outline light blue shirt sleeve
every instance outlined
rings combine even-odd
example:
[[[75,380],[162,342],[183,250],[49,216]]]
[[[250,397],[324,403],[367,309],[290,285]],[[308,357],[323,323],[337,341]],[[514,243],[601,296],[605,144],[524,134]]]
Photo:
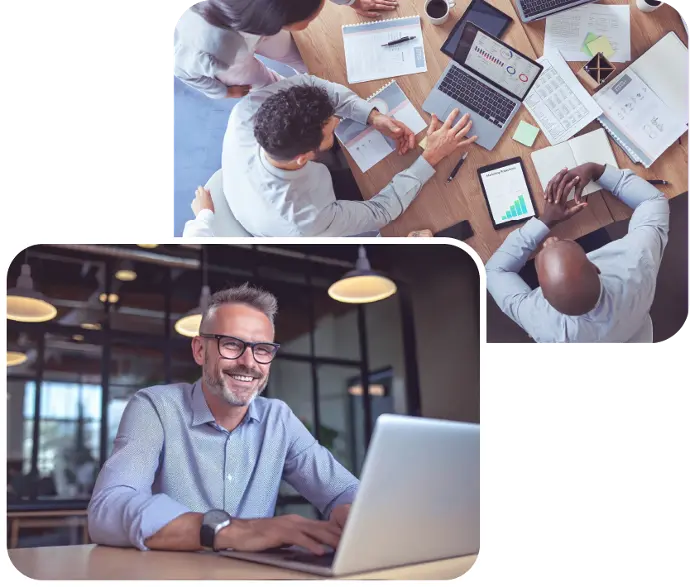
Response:
[[[525,282],[518,273],[525,265],[532,254],[549,233],[549,229],[540,219],[532,218],[525,225],[510,233],[502,245],[489,260],[486,265],[487,279],[487,289],[501,310],[535,339],[534,332],[545,317],[541,312],[536,312],[533,306],[535,301],[531,295],[532,290]]]
[[[283,479],[308,500],[328,519],[334,506],[353,503],[359,484],[357,478],[341,465],[326,448],[320,445],[291,410],[286,423],[291,441],[285,461],[283,473]]]
[[[356,1],[354,0],[331,0],[334,4],[346,6],[350,6]]]
[[[663,193],[652,185],[629,170],[620,170],[607,165],[605,171],[597,182],[603,188],[609,191],[627,205],[634,210],[625,239],[630,242],[630,246],[649,253],[658,269],[665,248],[668,241],[670,211],[668,201]]]
[[[164,440],[163,428],[156,409],[146,397],[136,393],[125,408],[114,444],[113,452],[100,473],[88,509],[88,532],[95,543],[112,546],[134,546],[141,550],[148,550],[144,542],[177,517],[191,510],[163,493],[152,495],[152,486],[159,463]]]

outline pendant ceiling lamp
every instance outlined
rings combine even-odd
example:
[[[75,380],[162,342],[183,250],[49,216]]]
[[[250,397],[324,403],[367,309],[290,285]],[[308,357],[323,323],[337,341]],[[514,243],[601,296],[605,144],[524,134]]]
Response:
[[[7,352],[7,366],[10,367],[21,365],[23,363],[27,360],[27,355],[21,351],[9,350]]]
[[[17,281],[17,286],[7,291],[7,315],[8,319],[22,322],[44,322],[53,319],[57,314],[57,309],[47,300],[45,296],[38,291],[34,289],[31,274],[31,269],[28,263],[28,253],[27,251],[24,264],[21,267],[21,273]]]
[[[121,281],[126,282],[133,281],[137,279],[137,274],[131,261],[125,260],[122,264],[119,270],[115,271],[115,278]]]
[[[190,337],[198,336],[202,317],[209,304],[211,295],[207,280],[206,251],[205,246],[201,246],[201,254],[202,286],[199,305],[177,320],[174,327],[176,332],[183,336]]]
[[[330,297],[340,302],[356,304],[371,303],[385,299],[396,293],[398,286],[390,279],[372,269],[366,254],[365,247],[360,245],[355,269],[347,273],[339,280],[330,286],[328,293]]]

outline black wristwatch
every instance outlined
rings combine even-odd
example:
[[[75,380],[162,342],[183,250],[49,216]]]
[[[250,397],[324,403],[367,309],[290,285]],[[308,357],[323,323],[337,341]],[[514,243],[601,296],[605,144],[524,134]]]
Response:
[[[222,529],[228,527],[232,522],[232,517],[226,512],[222,510],[210,510],[204,515],[200,532],[200,542],[202,547],[206,550],[218,551],[215,544],[215,537]]]

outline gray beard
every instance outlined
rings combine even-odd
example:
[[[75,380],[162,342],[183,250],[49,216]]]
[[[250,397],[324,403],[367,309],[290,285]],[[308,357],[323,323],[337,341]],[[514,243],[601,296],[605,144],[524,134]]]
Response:
[[[203,378],[206,388],[214,395],[223,399],[232,406],[239,407],[247,406],[251,404],[257,396],[261,394],[267,386],[268,382],[268,377],[264,382],[247,400],[243,400],[234,393],[228,386],[221,373],[213,373],[208,366],[208,362],[205,360]]]

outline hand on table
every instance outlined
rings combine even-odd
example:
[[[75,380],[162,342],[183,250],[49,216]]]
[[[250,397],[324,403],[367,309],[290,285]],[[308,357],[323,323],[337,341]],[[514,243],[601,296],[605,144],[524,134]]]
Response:
[[[340,541],[341,529],[334,521],[318,521],[305,518],[298,515],[285,515],[271,518],[262,518],[245,520],[241,519],[235,519],[230,526],[224,529],[218,534],[217,546],[220,550],[230,548],[240,551],[258,551],[286,546],[299,546],[317,555],[323,555],[326,551],[324,544],[336,549]]]
[[[191,207],[196,217],[201,210],[207,209],[214,213],[214,207],[210,192],[203,187],[199,186],[195,193],[195,198],[193,201]]]
[[[587,206],[585,202],[578,200],[573,207],[567,207],[567,199],[568,195],[573,188],[580,185],[583,179],[564,168],[550,180],[545,191],[545,199],[546,201],[543,212],[539,218],[546,226],[550,228],[570,218],[579,212]]]
[[[397,0],[356,0],[351,6],[359,15],[373,18],[381,17],[381,12],[392,11],[396,9],[398,5]]]
[[[577,204],[583,203],[582,193],[585,187],[592,181],[598,180],[604,172],[605,166],[600,164],[592,163],[586,163],[569,170],[565,169],[566,174],[563,181],[568,182],[576,178],[580,180],[576,183],[574,197]],[[570,189],[568,189],[561,194],[559,193],[554,194],[557,202],[561,196],[567,199]],[[544,195],[544,199],[548,199],[548,189]]]
[[[398,154],[403,155],[415,147],[415,134],[403,123],[392,118],[382,114],[376,110],[372,110],[368,120],[369,124],[383,134],[395,140],[397,145]]]
[[[434,236],[431,230],[427,229],[422,229],[424,230],[419,230],[410,232],[407,236],[410,237],[432,237]]]
[[[330,514],[329,521],[337,526],[341,531],[344,529],[351,506],[351,504],[342,504],[335,507]]]
[[[250,85],[232,85],[234,86],[229,86],[226,94],[226,98],[240,98],[248,94],[251,90],[252,86]]]
[[[445,122],[442,125],[436,115],[432,115],[432,119],[427,131],[427,146],[422,156],[433,166],[437,165],[442,160],[457,150],[468,146],[476,141],[477,135],[466,138],[472,126],[472,122],[469,118],[469,114],[462,115],[455,125],[452,125],[459,113],[459,109],[455,108],[449,115]]]

